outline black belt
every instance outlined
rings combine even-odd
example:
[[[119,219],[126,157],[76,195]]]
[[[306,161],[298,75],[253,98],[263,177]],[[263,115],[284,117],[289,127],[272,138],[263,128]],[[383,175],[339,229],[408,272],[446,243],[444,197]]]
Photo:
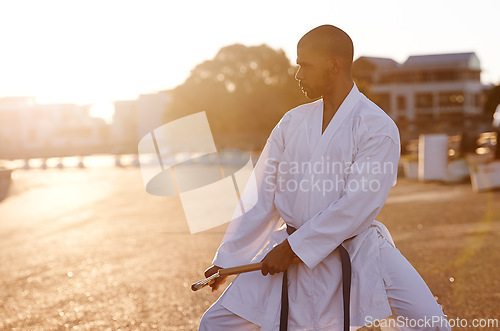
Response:
[[[350,325],[350,315],[349,311],[350,303],[351,270],[351,263],[349,255],[346,249],[341,245],[338,246],[340,252],[341,258],[342,272],[343,294],[344,325],[344,331],[349,331]],[[283,274],[282,291],[281,306],[280,327],[280,331],[286,331],[288,326],[288,290],[287,271],[284,271]],[[287,224],[287,231],[288,235],[290,235],[297,230]]]

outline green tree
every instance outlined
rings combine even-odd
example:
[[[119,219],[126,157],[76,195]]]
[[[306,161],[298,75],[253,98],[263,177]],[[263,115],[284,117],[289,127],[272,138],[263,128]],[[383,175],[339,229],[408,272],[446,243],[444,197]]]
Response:
[[[172,91],[172,100],[167,113],[167,120],[171,120],[197,112],[206,111],[209,122],[217,142],[221,142],[224,138],[245,135],[247,140],[257,139],[259,142],[251,142],[261,147],[269,133],[286,111],[307,101],[301,92],[294,78],[296,68],[290,62],[282,50],[275,50],[266,45],[248,47],[240,44],[236,44],[222,48],[217,54],[214,59],[203,62],[195,67],[186,81]],[[226,147],[231,144],[225,138],[222,144]],[[232,147],[242,147],[241,144],[234,143]]]

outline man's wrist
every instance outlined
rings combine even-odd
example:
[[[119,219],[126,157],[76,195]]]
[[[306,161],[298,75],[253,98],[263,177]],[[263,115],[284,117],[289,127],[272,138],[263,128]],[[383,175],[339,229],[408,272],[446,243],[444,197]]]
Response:
[[[285,239],[283,243],[283,244],[286,249],[286,251],[291,258],[296,257],[296,255],[295,253],[292,249],[288,241],[288,239]]]

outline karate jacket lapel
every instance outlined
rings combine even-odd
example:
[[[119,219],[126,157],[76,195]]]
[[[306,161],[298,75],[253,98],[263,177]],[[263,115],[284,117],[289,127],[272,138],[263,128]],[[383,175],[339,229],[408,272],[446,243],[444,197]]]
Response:
[[[311,170],[313,163],[321,160],[331,140],[342,124],[351,114],[354,107],[361,99],[361,94],[358,90],[356,84],[354,84],[350,92],[344,100],[323,133],[321,135],[322,126],[323,106],[323,102],[319,103],[321,106],[319,110],[316,107],[315,111],[319,113],[314,115],[313,120],[312,131],[309,135],[313,144],[309,145],[313,148],[311,155],[310,160],[303,162],[309,162],[311,165]],[[303,224],[302,220],[308,201],[309,191],[305,190],[297,190],[297,194],[294,201],[294,205],[292,217],[295,222],[294,226],[299,226]],[[314,181],[314,173],[312,171],[303,174],[301,180],[305,179],[311,183]]]

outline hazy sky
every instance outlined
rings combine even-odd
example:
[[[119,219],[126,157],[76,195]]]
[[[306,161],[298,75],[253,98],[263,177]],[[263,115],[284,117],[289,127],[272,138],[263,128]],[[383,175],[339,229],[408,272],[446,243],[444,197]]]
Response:
[[[196,64],[213,57],[221,47],[235,43],[254,45],[265,43],[275,48],[283,48],[290,59],[294,63],[296,42],[307,31],[321,24],[333,24],[345,30],[354,40],[356,58],[362,55],[390,57],[401,62],[411,55],[475,51],[483,67],[482,82],[496,84],[500,83],[500,27],[499,22],[500,0],[463,1],[459,0],[407,1],[396,0],[362,1],[276,1],[270,0],[236,1],[191,1],[187,0],[139,1],[68,1],[10,1],[0,0],[0,97],[13,95],[36,96],[43,102],[102,103],[118,99],[135,99],[139,94],[172,88],[182,83]]]

